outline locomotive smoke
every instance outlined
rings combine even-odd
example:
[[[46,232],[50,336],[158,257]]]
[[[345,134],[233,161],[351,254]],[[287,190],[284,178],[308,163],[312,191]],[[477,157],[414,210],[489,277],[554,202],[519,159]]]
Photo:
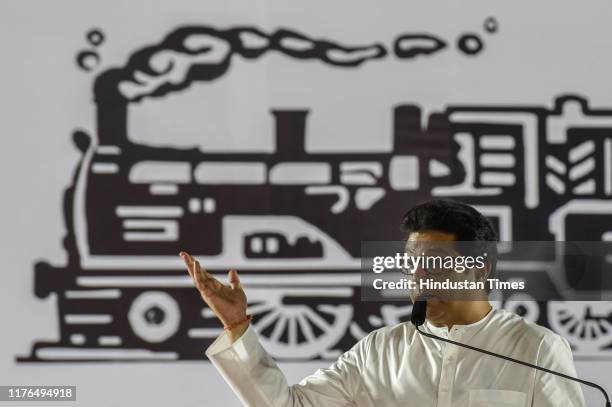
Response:
[[[272,49],[297,59],[317,59],[330,65],[346,67],[356,67],[368,60],[383,58],[387,53],[385,47],[378,43],[362,46],[345,46],[331,41],[314,39],[291,30],[281,29],[269,35],[255,28],[241,27],[224,30],[218,30],[208,27],[183,27],[169,34],[160,44],[144,48],[133,54],[126,65],[122,68],[108,70],[98,77],[95,84],[95,97],[98,104],[120,105],[152,96],[160,96],[189,87],[193,81],[211,81],[223,75],[229,67],[232,55],[236,54],[248,59],[255,59]]]

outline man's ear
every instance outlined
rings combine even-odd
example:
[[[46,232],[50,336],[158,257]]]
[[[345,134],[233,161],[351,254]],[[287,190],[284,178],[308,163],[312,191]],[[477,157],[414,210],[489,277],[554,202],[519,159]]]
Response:
[[[489,263],[485,263],[485,267],[481,268],[475,268],[475,275],[478,281],[484,282],[485,281],[489,278],[491,271],[491,264]]]

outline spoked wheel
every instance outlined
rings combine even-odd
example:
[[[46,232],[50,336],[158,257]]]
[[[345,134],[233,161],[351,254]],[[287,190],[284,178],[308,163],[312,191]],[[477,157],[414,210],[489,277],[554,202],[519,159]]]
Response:
[[[589,354],[601,352],[601,348],[612,343],[612,302],[574,302],[552,301],[548,303],[548,318],[551,328],[561,335],[567,338],[570,343],[576,347],[576,353]]]
[[[252,288],[248,290],[249,302],[248,312],[253,315],[252,326],[257,332],[261,341],[268,353],[275,357],[287,359],[308,359],[325,353],[343,337],[353,316],[353,305],[335,303],[321,304],[320,296],[329,299],[351,298],[352,290],[343,289],[319,289],[315,288],[301,289],[256,289]],[[297,303],[287,304],[282,301],[292,297],[305,298],[304,303]],[[310,300],[306,297],[315,297]]]
[[[363,315],[367,315],[367,319],[355,320],[351,322],[350,331],[352,337],[358,340],[364,337],[373,330],[386,326],[392,326],[400,323],[409,321],[412,311],[413,305],[409,304],[403,305],[402,303],[392,304],[383,304],[381,305],[377,303],[375,308],[362,307],[358,309],[357,314]]]

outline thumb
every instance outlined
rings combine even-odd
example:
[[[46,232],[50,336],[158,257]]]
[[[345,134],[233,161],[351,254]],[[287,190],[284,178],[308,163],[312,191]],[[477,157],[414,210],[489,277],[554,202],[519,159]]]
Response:
[[[238,274],[236,270],[232,269],[228,271],[228,280],[230,285],[232,289],[240,289],[242,288]]]

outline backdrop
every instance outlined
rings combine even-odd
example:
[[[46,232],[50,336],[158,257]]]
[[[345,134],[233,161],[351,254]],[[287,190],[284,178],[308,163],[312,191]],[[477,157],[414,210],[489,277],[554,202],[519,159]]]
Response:
[[[454,198],[474,205],[493,221],[502,240],[612,240],[612,103],[609,74],[612,63],[612,3],[605,1],[391,1],[382,3],[346,1],[121,1],[89,2],[3,1],[0,6],[2,100],[2,235],[2,338],[0,385],[77,385],[77,406],[151,405],[238,406],[239,402],[204,356],[204,350],[221,331],[212,313],[202,303],[176,254],[187,249],[221,279],[229,266],[240,271],[260,338],[292,383],[328,364],[370,330],[407,320],[412,307],[402,302],[361,302],[359,290],[360,243],[364,240],[398,240],[401,215],[411,206],[430,197]],[[612,302],[536,302],[526,294],[510,298],[494,297],[496,306],[512,310],[565,336],[572,345],[579,374],[611,389]],[[584,389],[590,405],[600,405],[600,394]]]

